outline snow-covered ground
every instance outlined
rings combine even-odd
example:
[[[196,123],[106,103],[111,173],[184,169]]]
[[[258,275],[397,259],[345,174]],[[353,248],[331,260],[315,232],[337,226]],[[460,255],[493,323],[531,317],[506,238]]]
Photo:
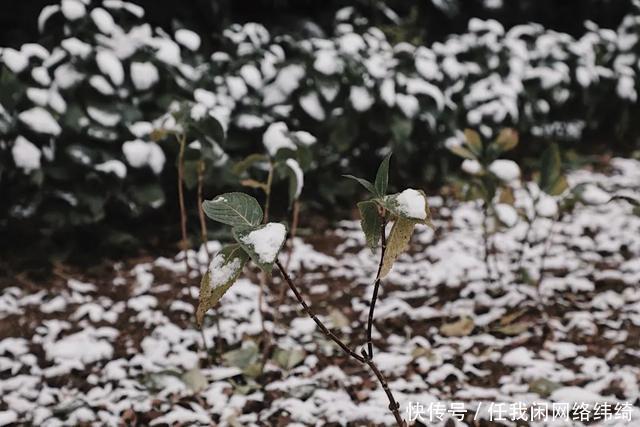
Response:
[[[125,261],[82,273],[57,269],[53,280],[38,284],[21,275],[0,283],[0,425],[25,424],[48,426],[89,424],[102,425],[258,425],[393,424],[386,396],[367,370],[347,360],[338,348],[324,338],[289,294],[283,305],[277,306],[283,283],[275,271],[269,284],[264,325],[274,334],[272,354],[260,373],[262,320],[258,309],[259,282],[255,271],[248,271],[221,300],[219,326],[225,348],[214,345],[218,329],[212,312],[207,316],[204,334],[211,350],[223,357],[207,363],[200,333],[194,326],[194,304],[198,295],[197,276],[182,285],[183,261],[161,258]],[[419,225],[409,254],[401,256],[383,284],[376,311],[375,360],[386,375],[406,418],[412,413],[406,408],[435,408],[439,403],[463,402],[469,424],[475,418],[489,420],[492,404],[522,405],[564,403],[611,404],[611,419],[598,421],[599,425],[639,425],[640,419],[640,219],[625,200],[582,206],[559,223],[543,218],[535,222],[531,237],[541,242],[527,250],[523,265],[529,268],[535,284],[546,236],[551,236],[539,295],[531,284],[519,283],[512,266],[527,225],[521,220],[495,237],[497,279],[492,284],[486,280],[480,211],[474,203],[453,204],[436,197],[430,198],[436,232]],[[302,292],[322,319],[355,348],[362,346],[377,256],[367,249],[357,221],[345,221],[323,235],[295,240],[289,267]],[[640,197],[640,161],[614,158],[606,175],[583,170],[570,175],[570,183],[590,182],[606,192]],[[192,264],[207,265],[204,249],[191,255]],[[426,411],[421,416],[425,425],[443,424],[451,415],[430,422]],[[515,425],[508,410],[505,420],[488,425]],[[555,425],[581,425],[581,421],[559,422]],[[551,425],[551,414],[546,422],[538,421],[531,425]],[[218,242],[209,243],[211,251],[220,247]],[[540,338],[546,328],[546,343]]]

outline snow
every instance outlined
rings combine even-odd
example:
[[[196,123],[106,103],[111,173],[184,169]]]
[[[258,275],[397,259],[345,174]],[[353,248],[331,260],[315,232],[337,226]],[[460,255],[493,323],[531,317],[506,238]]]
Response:
[[[317,92],[310,92],[306,94],[301,96],[299,101],[301,106],[306,113],[311,117],[317,121],[324,121],[326,117],[324,110],[320,102]]]
[[[359,112],[363,112],[368,110],[374,104],[374,99],[369,92],[365,87],[357,86],[352,86],[350,90],[349,99],[354,109]]]
[[[45,67],[40,66],[32,68],[31,74],[32,78],[38,83],[43,86],[49,86],[51,83],[51,78],[48,71]]]
[[[518,214],[514,207],[508,204],[503,203],[499,203],[494,206],[498,218],[505,226],[509,227],[513,227],[517,223],[518,219]]]
[[[281,148],[296,150],[296,146],[288,135],[288,128],[285,122],[275,122],[269,126],[263,135],[262,141],[270,156],[274,157]]]
[[[120,122],[122,118],[120,114],[103,110],[92,106],[88,106],[87,109],[87,113],[89,117],[101,125],[107,127],[114,127]]]
[[[31,142],[22,136],[18,136],[15,141],[11,150],[14,162],[16,166],[22,169],[25,173],[29,173],[34,170],[40,169],[41,165],[41,151]]]
[[[465,159],[462,163],[461,167],[463,171],[472,175],[476,175],[482,172],[482,166],[477,160],[469,159]]]
[[[2,62],[8,69],[17,74],[23,71],[28,65],[28,58],[19,51],[12,48],[4,48],[0,51],[2,54]]]
[[[225,264],[225,257],[221,254],[217,254],[212,260],[208,267],[208,271],[210,275],[210,285],[212,290],[222,286],[226,285],[234,275],[238,273],[238,271],[241,267],[241,260],[237,256]]]
[[[315,144],[317,140],[313,135],[306,131],[298,131],[294,132],[295,137],[299,143],[303,145],[308,146]]]
[[[18,118],[36,132],[49,135],[56,136],[60,134],[62,130],[58,123],[48,111],[41,107],[34,107],[30,109],[22,112],[18,116]]]
[[[278,254],[279,250],[283,244],[286,238],[286,228],[283,224],[277,223],[268,223],[262,227],[249,233],[241,239],[242,242],[252,248],[258,257],[260,262],[266,264],[270,264],[274,262]]]
[[[93,51],[90,45],[74,37],[73,37],[64,40],[59,44],[73,56],[78,56],[84,59]]]
[[[135,88],[139,90],[147,90],[157,83],[159,79],[158,68],[150,62],[132,62],[130,69],[131,78]]]
[[[77,0],[61,0],[61,10],[63,14],[68,20],[73,21],[81,18],[86,15],[86,10],[84,5],[81,1]]]
[[[241,77],[243,78],[247,85],[248,85],[254,89],[260,89],[262,85],[262,77],[257,67],[252,64],[246,64],[241,67],[239,72]]]
[[[12,425],[18,421],[18,417],[17,413],[13,410],[10,409],[5,411],[0,411],[0,426],[3,426]]]
[[[247,86],[244,80],[240,77],[232,76],[228,76],[226,79],[226,84],[230,94],[234,100],[238,100],[245,96],[248,92]]]
[[[294,172],[296,179],[296,184],[295,199],[298,199],[301,193],[303,187],[304,181],[304,176],[303,172],[298,163],[295,159],[289,158],[285,162],[288,167]]]
[[[107,35],[111,34],[115,31],[117,27],[113,18],[104,8],[96,7],[90,12],[90,16],[92,20],[100,32]]]
[[[495,176],[503,181],[508,182],[512,182],[516,180],[520,177],[520,169],[517,163],[511,160],[499,159],[492,162],[489,166],[489,171],[495,175]]]
[[[597,186],[593,184],[588,184],[584,187],[580,196],[582,200],[586,203],[595,205],[607,203],[611,198],[609,194]]]
[[[553,217],[557,214],[558,210],[558,205],[556,201],[553,197],[547,195],[541,194],[539,199],[536,204],[535,208],[538,214],[543,217]]]
[[[139,168],[149,166],[155,174],[161,174],[165,161],[165,156],[159,145],[154,142],[147,142],[140,140],[134,140],[132,141],[128,141],[123,144],[122,150],[128,163],[135,168]]]
[[[100,75],[97,75],[90,77],[89,82],[92,87],[102,94],[107,96],[112,95],[115,93],[114,89],[104,76]]]
[[[426,209],[426,199],[420,191],[413,189],[406,189],[397,196],[396,200],[398,204],[398,210],[407,216],[407,217],[421,220],[425,220],[427,218]]]
[[[396,96],[395,103],[400,109],[407,118],[413,118],[419,111],[420,106],[418,100],[415,96],[398,93]]]
[[[100,50],[96,56],[96,61],[99,69],[103,74],[107,75],[116,86],[122,85],[124,81],[124,70],[122,64],[116,55],[112,52],[108,50]]]
[[[45,5],[41,11],[38,17],[38,30],[42,33],[47,22],[49,18],[59,11],[60,11],[60,5]]]
[[[54,71],[54,80],[56,85],[61,89],[68,89],[77,84],[83,79],[83,75],[77,71],[71,63],[64,63],[56,68]]]
[[[332,50],[320,50],[315,53],[315,57],[313,66],[315,70],[325,75],[331,75],[336,74],[341,72],[343,68],[343,64],[341,60],[337,57],[336,52]]]
[[[200,36],[194,32],[190,30],[186,29],[178,29],[174,35],[176,41],[185,47],[192,51],[196,51],[200,48],[201,42]]]
[[[101,172],[113,174],[117,176],[118,178],[123,179],[125,178],[127,173],[127,169],[124,163],[116,159],[112,159],[96,165],[95,169]]]

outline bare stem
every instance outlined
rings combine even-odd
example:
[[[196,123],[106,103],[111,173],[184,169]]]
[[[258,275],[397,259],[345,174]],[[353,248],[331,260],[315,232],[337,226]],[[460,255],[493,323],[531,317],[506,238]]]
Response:
[[[383,262],[386,249],[386,219],[382,215],[381,228],[381,251],[379,264],[374,284],[374,288],[369,311],[367,327],[367,337],[368,359],[373,359],[372,331],[375,306],[377,301],[378,293],[381,280],[380,276],[383,265]]]
[[[384,376],[377,367],[373,360],[368,356],[364,350],[362,355],[358,354],[350,348],[321,322],[305,301],[297,288],[280,262],[276,259],[276,264],[280,272],[290,288],[305,311],[316,324],[323,334],[338,345],[344,353],[354,359],[361,364],[366,365],[373,371],[387,395],[389,402],[389,408],[393,414],[399,427],[403,427],[406,425],[399,413],[399,403],[395,400]]]
[[[190,270],[188,260],[188,251],[187,228],[187,218],[185,205],[183,184],[184,180],[184,156],[186,141],[186,136],[182,133],[178,138],[179,146],[180,144],[178,162],[178,192],[180,212],[180,219],[182,240],[181,245],[184,253],[185,271],[186,277],[189,277]]]
[[[198,180],[197,199],[197,203],[199,215],[200,228],[201,234],[201,242],[204,247],[205,251],[207,255],[208,265],[211,261],[211,254],[209,251],[207,244],[208,239],[207,234],[207,228],[204,211],[201,207],[203,202],[203,197],[204,175],[205,166],[203,161],[201,160],[198,165]]]
[[[483,230],[484,252],[484,261],[488,278],[489,283],[493,285],[493,272],[491,267],[490,252],[490,238],[488,226],[488,215],[489,205],[487,201],[483,201]]]

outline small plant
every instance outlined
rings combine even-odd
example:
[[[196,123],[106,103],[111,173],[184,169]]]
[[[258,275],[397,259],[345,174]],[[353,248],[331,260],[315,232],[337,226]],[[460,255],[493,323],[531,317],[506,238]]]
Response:
[[[387,384],[386,380],[374,361],[371,335],[374,321],[374,312],[381,281],[390,271],[394,262],[407,247],[416,224],[431,225],[431,217],[425,193],[421,190],[407,189],[397,194],[387,194],[390,154],[380,164],[374,184],[362,178],[350,176],[366,188],[373,197],[357,204],[362,217],[361,223],[369,248],[381,247],[378,271],[375,278],[366,331],[366,347],[359,353],[352,349],[322,323],[305,300],[278,257],[287,237],[287,226],[278,222],[263,222],[264,213],[256,199],[244,193],[236,192],[223,194],[203,203],[203,210],[209,218],[232,227],[232,232],[235,242],[224,247],[214,256],[208,270],[201,283],[200,298],[196,313],[197,324],[201,326],[206,312],[216,305],[241,274],[245,265],[251,260],[266,274],[271,274],[274,264],[300,304],[325,336],[336,343],[355,362],[368,366],[377,378],[387,395],[390,408],[399,426],[406,425],[399,414],[399,406]],[[386,236],[386,225],[389,221],[393,223],[390,233]]]
[[[466,199],[480,199],[482,203],[483,222],[484,261],[489,282],[493,283],[495,278],[494,272],[491,264],[492,242],[491,237],[495,231],[495,227],[491,228],[489,222],[491,218],[495,219],[494,224],[501,224],[508,227],[514,225],[517,220],[517,213],[513,207],[514,203],[514,197],[513,184],[520,179],[520,169],[517,163],[513,161],[499,158],[502,154],[515,148],[518,143],[518,133],[512,129],[507,128],[502,130],[494,141],[483,143],[480,133],[467,128],[464,133],[465,139],[464,143],[452,145],[448,147],[453,153],[465,159],[462,164],[463,170],[472,176],[465,186]]]

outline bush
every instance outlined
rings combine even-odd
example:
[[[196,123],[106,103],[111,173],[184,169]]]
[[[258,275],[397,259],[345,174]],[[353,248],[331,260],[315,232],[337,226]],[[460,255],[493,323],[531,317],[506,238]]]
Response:
[[[207,193],[216,193],[238,184],[243,177],[233,173],[233,166],[253,152],[275,156],[280,147],[308,152],[300,162],[306,173],[306,184],[319,192],[306,200],[314,207],[341,206],[358,191],[355,185],[334,179],[348,169],[360,175],[371,169],[391,147],[401,167],[397,174],[405,184],[444,182],[455,159],[446,148],[462,142],[461,128],[477,128],[485,138],[495,138],[502,127],[517,128],[524,141],[549,140],[579,141],[585,132],[611,130],[611,117],[620,117],[615,126],[623,135],[635,130],[628,118],[637,113],[639,11],[627,16],[615,32],[589,24],[580,39],[533,24],[515,26],[507,31],[496,21],[471,19],[467,32],[426,47],[403,42],[392,46],[384,32],[348,8],[338,11],[332,36],[324,36],[310,25],[299,35],[272,35],[260,24],[231,25],[224,33],[220,49],[208,58],[199,51],[200,37],[186,29],[177,29],[172,36],[145,24],[141,7],[114,0],[88,5],[72,0],[62,9],[56,5],[45,7],[38,23],[50,35],[43,44],[25,44],[18,50],[6,48],[2,50],[0,128],[4,136],[0,151],[3,206],[0,216],[4,227],[18,219],[50,231],[121,217],[140,217],[163,206],[167,196],[175,191],[175,167],[178,146],[172,138],[154,141],[153,130],[182,126],[175,116],[180,110],[194,121],[218,121],[227,136],[223,138],[215,124],[201,124],[199,133],[189,135],[184,178],[188,188],[195,187],[195,169],[204,149],[212,162],[205,178]],[[528,153],[540,153],[544,147],[529,143]]]

